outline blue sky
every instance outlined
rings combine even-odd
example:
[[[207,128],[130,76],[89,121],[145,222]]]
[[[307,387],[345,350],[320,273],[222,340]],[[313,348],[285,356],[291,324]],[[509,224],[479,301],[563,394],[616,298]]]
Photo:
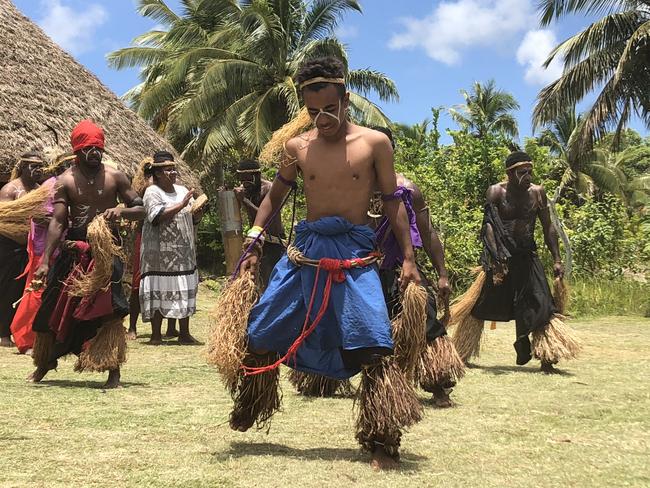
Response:
[[[410,123],[419,122],[430,116],[430,107],[437,106],[447,107],[462,103],[460,88],[468,89],[474,81],[485,81],[493,77],[500,88],[512,93],[522,106],[517,115],[522,136],[531,135],[530,115],[539,89],[557,77],[561,69],[557,64],[544,71],[540,65],[552,47],[589,24],[592,19],[576,16],[544,29],[540,28],[535,8],[536,0],[361,0],[364,14],[352,13],[345,18],[338,30],[339,37],[349,48],[350,63],[353,68],[372,68],[384,72],[396,82],[401,98],[399,103],[382,104],[382,108],[394,121]],[[137,70],[113,71],[107,65],[105,57],[108,52],[129,45],[134,37],[154,27],[155,23],[138,15],[133,0],[13,0],[19,9],[38,24],[58,43],[95,74],[119,96],[137,83]],[[455,127],[448,117],[442,117],[441,128]],[[178,7],[178,0],[168,0],[169,6]],[[639,123],[632,126],[645,133]]]

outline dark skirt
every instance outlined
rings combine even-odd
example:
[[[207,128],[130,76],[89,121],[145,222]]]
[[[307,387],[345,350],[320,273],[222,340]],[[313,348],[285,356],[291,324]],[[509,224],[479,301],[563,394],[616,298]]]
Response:
[[[3,291],[0,294],[0,337],[8,337],[10,334],[10,326],[17,310],[13,308],[13,303],[17,301],[23,294],[27,278],[15,279],[24,272],[28,259],[26,245],[20,244],[4,236],[0,235],[0,289]]]
[[[556,311],[551,292],[541,263],[534,250],[512,255],[508,260],[508,272],[503,281],[500,285],[494,285],[492,270],[488,270],[485,284],[477,301],[472,311],[472,315],[479,319],[503,322],[516,320],[516,332],[517,338],[514,345],[518,356],[517,364],[525,364],[530,358],[530,345],[529,334],[549,323],[552,316]]]
[[[272,273],[275,266],[285,253],[286,251],[285,247],[281,244],[266,242],[263,247],[263,253],[260,262],[260,274],[259,272],[261,289],[265,290],[269,282]]]

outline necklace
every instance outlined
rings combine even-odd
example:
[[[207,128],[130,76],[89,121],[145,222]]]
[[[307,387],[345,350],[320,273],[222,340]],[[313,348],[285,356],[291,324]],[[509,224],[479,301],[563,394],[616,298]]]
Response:
[[[98,169],[93,177],[91,177],[87,175],[86,174],[81,167],[79,165],[79,169],[81,173],[85,178],[87,181],[87,185],[92,186],[96,185],[95,184],[95,179],[101,168],[98,168]]]

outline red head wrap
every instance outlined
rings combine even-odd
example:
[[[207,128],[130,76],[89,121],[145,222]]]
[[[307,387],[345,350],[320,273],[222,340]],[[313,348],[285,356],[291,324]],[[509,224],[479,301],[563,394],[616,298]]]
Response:
[[[87,147],[94,146],[104,150],[104,134],[102,129],[89,120],[83,120],[74,128],[71,134],[71,144],[74,152],[76,152]]]

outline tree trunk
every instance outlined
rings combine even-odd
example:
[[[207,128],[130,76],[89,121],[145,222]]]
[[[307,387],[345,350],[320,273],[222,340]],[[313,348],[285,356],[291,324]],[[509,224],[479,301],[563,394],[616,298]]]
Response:
[[[224,250],[226,266],[226,270],[229,275],[233,273],[241,255],[243,242],[242,225],[239,202],[232,190],[221,189],[218,193],[222,236],[224,245]]]
[[[559,198],[561,190],[561,184],[556,190],[553,198],[549,200],[549,206],[551,219],[564,245],[565,257],[565,274],[568,280],[571,278],[572,268],[572,251],[568,237],[565,231],[556,208],[556,203]]]

